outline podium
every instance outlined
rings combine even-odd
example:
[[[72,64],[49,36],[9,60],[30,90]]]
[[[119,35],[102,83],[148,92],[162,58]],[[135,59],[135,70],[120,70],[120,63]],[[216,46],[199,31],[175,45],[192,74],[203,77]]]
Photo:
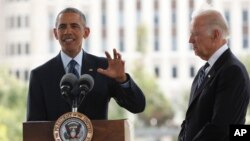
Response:
[[[92,141],[130,141],[130,134],[129,125],[127,120],[92,120],[91,122],[93,126],[93,136]],[[53,121],[33,121],[31,122],[24,122],[23,125],[23,141],[55,141],[53,135],[53,130],[55,122]]]

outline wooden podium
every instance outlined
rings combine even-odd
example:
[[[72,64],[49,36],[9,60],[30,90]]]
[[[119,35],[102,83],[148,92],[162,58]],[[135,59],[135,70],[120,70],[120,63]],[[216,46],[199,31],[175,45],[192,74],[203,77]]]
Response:
[[[127,120],[92,120],[93,130],[93,136],[92,141],[130,141],[130,134],[129,125]],[[49,121],[40,121],[38,122],[24,122],[23,125],[23,141],[54,141],[53,132],[53,130],[55,122]]]

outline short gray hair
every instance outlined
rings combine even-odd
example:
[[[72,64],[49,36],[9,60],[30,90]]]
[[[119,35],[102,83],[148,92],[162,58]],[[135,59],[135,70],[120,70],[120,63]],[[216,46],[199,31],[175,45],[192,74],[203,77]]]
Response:
[[[225,18],[221,12],[210,5],[205,3],[198,9],[192,13],[192,19],[193,19],[199,16],[203,16],[203,15],[207,16],[206,21],[207,27],[208,25],[208,31],[210,35],[211,33],[211,31],[215,29],[221,30],[222,34],[224,39],[228,39],[229,37],[229,29],[228,24]]]

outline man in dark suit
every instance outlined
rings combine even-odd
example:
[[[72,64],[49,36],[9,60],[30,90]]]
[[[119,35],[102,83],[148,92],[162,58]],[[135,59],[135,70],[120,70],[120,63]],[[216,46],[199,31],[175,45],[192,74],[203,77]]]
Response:
[[[71,106],[65,101],[61,95],[59,84],[61,79],[69,70],[69,61],[74,60],[77,62],[75,68],[79,74],[90,74],[94,79],[94,86],[91,92],[86,97],[78,108],[78,112],[83,113],[91,119],[107,119],[108,105],[111,98],[114,98],[118,104],[133,113],[138,113],[143,111],[145,107],[145,98],[143,93],[130,76],[129,74],[125,73],[124,62],[121,57],[121,54],[114,49],[113,52],[113,59],[108,52],[105,52],[107,58],[98,57],[87,53],[82,48],[82,44],[83,38],[87,38],[90,32],[89,28],[86,25],[86,20],[84,14],[80,11],[74,8],[66,8],[59,13],[56,20],[56,24],[54,30],[54,34],[61,46],[61,50],[59,54],[44,64],[32,70],[30,80],[28,96],[27,115],[27,121],[50,121],[57,120],[62,115],[67,112],[71,112]]]
[[[182,124],[178,140],[181,141],[229,141],[229,126],[232,124],[245,124],[245,118],[249,101],[250,89],[249,76],[244,66],[233,54],[227,45],[227,38],[229,35],[229,30],[226,22],[221,13],[212,8],[207,8],[196,12],[192,19],[191,26],[191,33],[189,41],[193,46],[193,49],[196,55],[207,62],[205,66],[200,69],[192,84],[190,99],[185,119]]]

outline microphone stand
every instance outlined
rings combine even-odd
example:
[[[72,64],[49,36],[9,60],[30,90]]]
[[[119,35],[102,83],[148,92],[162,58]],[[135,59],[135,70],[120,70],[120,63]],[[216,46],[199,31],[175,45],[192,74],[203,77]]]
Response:
[[[77,98],[75,98],[72,102],[72,112],[77,112],[78,108],[77,103]]]

